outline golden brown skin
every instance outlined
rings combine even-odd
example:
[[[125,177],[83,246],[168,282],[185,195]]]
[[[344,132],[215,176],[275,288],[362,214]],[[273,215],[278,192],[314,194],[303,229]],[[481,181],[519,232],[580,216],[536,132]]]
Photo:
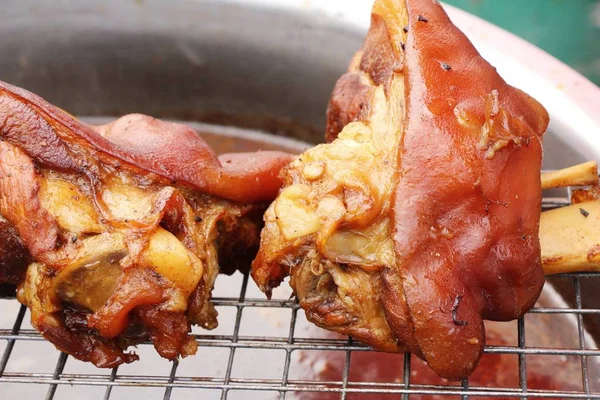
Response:
[[[327,138],[331,143],[311,149],[293,161],[286,173],[284,189],[266,213],[260,249],[252,271],[254,279],[267,294],[288,275],[307,317],[321,327],[352,335],[378,349],[389,351],[410,351],[427,361],[434,371],[447,379],[460,379],[469,375],[479,360],[485,344],[483,319],[510,320],[525,314],[538,297],[544,282],[539,245],[541,138],[548,124],[548,115],[540,104],[519,90],[507,85],[450,21],[440,5],[432,0],[379,0],[374,5],[370,29],[362,51],[352,61],[349,72],[338,81],[329,104]]]
[[[405,132],[399,158],[399,177],[394,200],[394,240],[398,263],[395,269],[386,271],[386,275],[399,274],[414,328],[414,336],[428,364],[443,377],[456,378],[467,376],[474,368],[482,353],[485,337],[482,319],[511,320],[523,315],[536,301],[544,282],[538,237],[541,202],[540,168],[542,155],[541,138],[547,127],[548,115],[541,105],[524,93],[506,84],[491,65],[485,61],[457,28],[453,26],[441,7],[430,1],[408,1],[409,17],[409,34],[406,46],[406,66],[408,87],[407,116],[404,127]],[[382,296],[396,288],[389,284]],[[455,311],[454,317],[447,312],[451,304]],[[445,230],[450,234],[435,233]]]
[[[217,313],[210,301],[213,284],[222,266],[228,274],[247,266],[257,249],[262,213],[281,185],[279,170],[290,161],[290,156],[276,151],[218,157],[194,131],[182,125],[164,122],[142,115],[129,115],[102,127],[88,127],[33,94],[0,82],[0,283],[18,284],[17,298],[30,308],[32,325],[58,348],[83,361],[89,361],[100,367],[111,367],[138,359],[135,354],[124,353],[128,346],[150,339],[161,356],[171,359],[196,353],[196,342],[189,334],[191,323],[211,329],[217,326]]]

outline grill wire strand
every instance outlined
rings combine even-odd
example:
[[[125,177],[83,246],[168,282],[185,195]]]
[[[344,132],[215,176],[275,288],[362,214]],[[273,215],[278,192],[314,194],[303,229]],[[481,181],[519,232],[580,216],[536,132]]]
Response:
[[[21,328],[26,311],[25,307],[21,306],[16,316],[12,329],[0,329],[0,341],[6,344],[0,363],[0,394],[4,383],[37,384],[49,385],[45,399],[54,400],[59,385],[79,385],[105,388],[104,399],[109,400],[114,387],[151,387],[164,389],[164,400],[170,400],[174,388],[191,388],[221,390],[220,399],[227,399],[230,390],[269,391],[278,395],[280,400],[285,400],[290,392],[338,393],[341,400],[360,394],[397,394],[397,398],[407,400],[413,395],[445,396],[464,399],[498,397],[527,399],[544,398],[569,399],[600,399],[600,393],[591,391],[588,358],[600,356],[600,350],[586,346],[584,326],[584,316],[600,315],[600,308],[584,308],[582,302],[581,279],[591,278],[600,281],[600,273],[587,272],[555,275],[572,281],[574,293],[574,308],[535,307],[528,313],[549,315],[562,314],[574,315],[576,319],[579,348],[561,348],[527,347],[525,333],[525,317],[517,321],[518,346],[487,345],[483,352],[493,354],[514,354],[518,356],[519,387],[509,388],[471,386],[467,378],[458,385],[430,385],[411,383],[411,354],[404,354],[402,382],[354,382],[350,380],[351,357],[353,352],[373,351],[350,337],[346,340],[336,339],[296,337],[296,324],[299,306],[295,300],[273,300],[246,298],[249,276],[244,275],[238,298],[214,298],[212,303],[216,306],[236,308],[235,326],[232,335],[197,334],[195,338],[200,346],[230,349],[224,378],[192,377],[178,376],[178,361],[173,362],[169,375],[159,376],[143,376],[119,374],[118,367],[108,372],[98,369],[96,374],[63,373],[69,356],[61,353],[52,372],[40,373],[6,372],[16,341],[43,341],[41,335],[34,330]],[[527,386],[527,355],[577,356],[581,362],[582,391],[567,391],[532,389]],[[298,350],[341,351],[345,354],[341,381],[290,380],[290,366],[293,352]],[[232,376],[237,349],[276,349],[286,351],[281,379],[236,378]],[[290,328],[287,337],[240,336],[243,309],[248,308],[282,308],[291,310]],[[541,208],[548,209],[569,205],[570,189],[565,197],[545,197]]]

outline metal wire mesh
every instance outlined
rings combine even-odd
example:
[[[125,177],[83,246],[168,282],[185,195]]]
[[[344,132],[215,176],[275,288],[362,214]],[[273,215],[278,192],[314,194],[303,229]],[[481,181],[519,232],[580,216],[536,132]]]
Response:
[[[516,325],[518,341],[516,345],[487,345],[484,354],[510,354],[518,357],[519,387],[488,387],[472,385],[466,380],[457,385],[449,382],[443,385],[412,382],[411,354],[404,355],[404,362],[400,364],[402,380],[392,382],[352,381],[350,372],[352,356],[360,352],[372,352],[366,346],[351,339],[301,337],[297,331],[299,313],[303,313],[294,299],[267,300],[259,298],[247,298],[248,276],[243,277],[238,296],[219,297],[212,299],[217,308],[235,311],[233,330],[228,334],[216,334],[206,331],[194,335],[198,343],[202,348],[216,348],[228,350],[226,367],[223,376],[192,376],[180,372],[180,362],[173,362],[169,371],[163,375],[140,375],[120,373],[119,369],[107,370],[93,369],[88,373],[65,370],[65,365],[73,358],[61,353],[54,368],[38,372],[7,371],[7,367],[16,344],[43,341],[42,337],[35,330],[23,327],[26,308],[22,306],[15,315],[13,327],[0,329],[0,343],[6,343],[0,362],[0,398],[3,384],[45,385],[45,399],[57,398],[57,389],[63,386],[84,386],[104,389],[101,398],[111,399],[115,388],[154,388],[161,391],[162,398],[171,399],[176,389],[211,389],[216,398],[229,399],[231,393],[239,390],[269,393],[270,398],[290,399],[300,393],[318,393],[343,399],[369,394],[378,398],[393,395],[398,399],[423,398],[465,399],[474,398],[534,398],[583,399],[600,398],[600,393],[594,391],[588,366],[589,359],[600,356],[600,349],[587,347],[584,318],[600,316],[600,304],[585,308],[583,304],[581,279],[590,279],[600,284],[600,273],[591,273],[565,274],[559,277],[563,280],[569,280],[574,294],[572,305],[564,307],[536,307],[530,311],[531,315],[540,314],[554,317],[558,315],[573,315],[576,319],[579,346],[569,348],[528,346],[525,334],[526,318],[519,319]],[[533,355],[577,357],[581,364],[581,391],[532,388],[528,386],[527,358]],[[303,380],[290,377],[290,367],[294,351],[340,352],[344,354],[341,380]],[[285,352],[280,377],[241,378],[232,374],[242,349],[271,349]],[[289,309],[289,333],[276,336],[242,335],[243,313],[253,309]],[[543,204],[546,209],[567,205],[569,196],[545,198]],[[256,369],[261,369],[261,360],[256,359]]]

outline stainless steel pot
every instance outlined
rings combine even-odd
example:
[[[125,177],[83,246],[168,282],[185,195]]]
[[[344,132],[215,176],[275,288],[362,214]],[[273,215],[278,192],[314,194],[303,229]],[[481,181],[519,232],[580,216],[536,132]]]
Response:
[[[282,7],[265,4],[230,1],[154,1],[142,0],[76,1],[14,1],[3,2],[3,22],[0,26],[0,79],[28,89],[77,115],[107,116],[136,111],[161,117],[235,124],[295,135],[303,140],[320,141],[328,97],[337,78],[343,73],[350,58],[362,42],[363,31],[317,13],[292,13]]]

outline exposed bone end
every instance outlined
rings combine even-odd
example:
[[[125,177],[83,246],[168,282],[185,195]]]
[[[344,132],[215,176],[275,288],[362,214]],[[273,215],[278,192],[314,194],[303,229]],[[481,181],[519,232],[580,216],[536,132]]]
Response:
[[[584,271],[600,271],[600,201],[589,201],[541,213],[540,226],[540,241],[542,257],[542,264],[546,275],[561,273]]]
[[[598,169],[595,161],[589,161],[584,163],[555,171],[547,172],[541,174],[541,181],[542,189],[558,188],[562,187],[575,186],[594,185],[598,184]]]
[[[594,160],[559,170],[541,174],[542,188],[545,189],[572,186],[595,185],[588,189],[580,189],[573,191],[572,200],[572,205],[549,211],[542,212],[540,222],[540,241],[542,256],[542,264],[546,275],[583,271],[600,271],[600,208],[597,164]]]

